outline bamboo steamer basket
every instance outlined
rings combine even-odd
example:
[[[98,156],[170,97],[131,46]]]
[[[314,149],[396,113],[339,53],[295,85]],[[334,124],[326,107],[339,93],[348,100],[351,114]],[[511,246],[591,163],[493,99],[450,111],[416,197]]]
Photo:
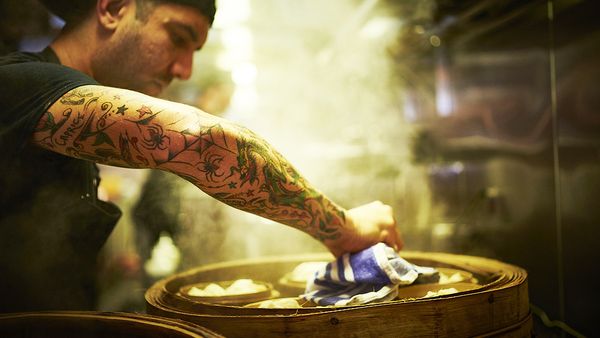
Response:
[[[198,325],[180,320],[141,314],[112,312],[114,313],[61,311],[62,312],[44,312],[12,313],[0,315],[0,337],[21,338],[45,338],[49,337],[56,338],[111,338],[123,337],[134,338],[218,338],[223,336]]]
[[[281,297],[296,297],[300,294],[288,285],[281,285],[282,278],[302,262],[330,261],[334,258],[328,254],[315,254],[240,260],[207,265],[186,271],[161,280],[148,289],[145,295],[148,314],[180,319],[198,324],[230,337],[469,337],[531,337],[532,323],[529,305],[526,271],[516,266],[486,258],[442,253],[402,252],[401,257],[417,265],[460,270],[472,275],[477,281],[475,287],[460,289],[458,293],[430,298],[404,298],[381,303],[354,306],[328,307],[313,306],[281,309],[235,306],[195,301],[182,296],[179,291],[183,286],[195,283],[248,278],[273,284]]]

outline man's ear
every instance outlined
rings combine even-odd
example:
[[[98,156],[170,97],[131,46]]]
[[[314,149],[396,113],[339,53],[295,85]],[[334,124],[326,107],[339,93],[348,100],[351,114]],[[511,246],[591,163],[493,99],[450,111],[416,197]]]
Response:
[[[128,10],[134,9],[133,2],[136,0],[98,0],[97,2],[96,9],[97,15],[100,25],[106,29],[111,30],[115,29],[126,14]]]

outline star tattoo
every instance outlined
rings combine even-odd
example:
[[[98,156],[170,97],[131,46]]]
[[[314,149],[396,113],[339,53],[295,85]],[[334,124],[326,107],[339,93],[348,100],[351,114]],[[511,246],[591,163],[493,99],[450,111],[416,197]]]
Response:
[[[122,106],[117,108],[117,110],[116,114],[124,115],[125,112],[128,108],[123,104]]]

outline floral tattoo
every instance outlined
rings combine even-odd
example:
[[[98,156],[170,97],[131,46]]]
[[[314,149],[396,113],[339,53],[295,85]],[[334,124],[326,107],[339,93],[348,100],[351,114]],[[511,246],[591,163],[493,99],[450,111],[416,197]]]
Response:
[[[86,86],[68,92],[44,114],[34,133],[34,140],[43,147],[75,157],[107,164],[133,168],[156,168],[172,172],[187,180],[214,197],[232,206],[297,228],[322,241],[339,238],[341,229],[345,223],[344,212],[306,182],[293,166],[264,140],[246,128],[209,115],[189,106],[174,104],[135,93],[97,86]]]

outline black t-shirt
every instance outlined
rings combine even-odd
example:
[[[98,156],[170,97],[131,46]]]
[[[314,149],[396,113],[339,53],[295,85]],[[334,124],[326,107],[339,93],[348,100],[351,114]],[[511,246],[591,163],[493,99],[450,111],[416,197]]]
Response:
[[[49,48],[40,53],[14,53],[0,58],[0,195],[0,289],[11,293],[10,297],[0,297],[0,312],[61,309],[84,310],[93,308],[95,258],[121,213],[117,207],[95,198],[98,181],[98,170],[94,163],[65,156],[33,145],[30,140],[38,121],[50,105],[68,91],[82,85],[97,84],[93,79],[78,71],[61,65],[53,51]]]
[[[29,140],[37,123],[48,107],[69,90],[88,84],[98,83],[81,72],[60,65],[56,56],[51,49],[38,54],[28,53],[15,53],[0,58],[0,83],[4,84],[0,96],[0,158],[0,187],[0,204],[3,210],[2,214],[21,208],[31,207],[29,203],[42,187],[50,185],[60,181],[60,185],[68,185],[73,193],[84,193],[80,190],[85,186],[86,165],[82,161],[44,150],[30,144]],[[81,166],[81,172],[72,168]],[[73,176],[62,175],[69,171]]]

